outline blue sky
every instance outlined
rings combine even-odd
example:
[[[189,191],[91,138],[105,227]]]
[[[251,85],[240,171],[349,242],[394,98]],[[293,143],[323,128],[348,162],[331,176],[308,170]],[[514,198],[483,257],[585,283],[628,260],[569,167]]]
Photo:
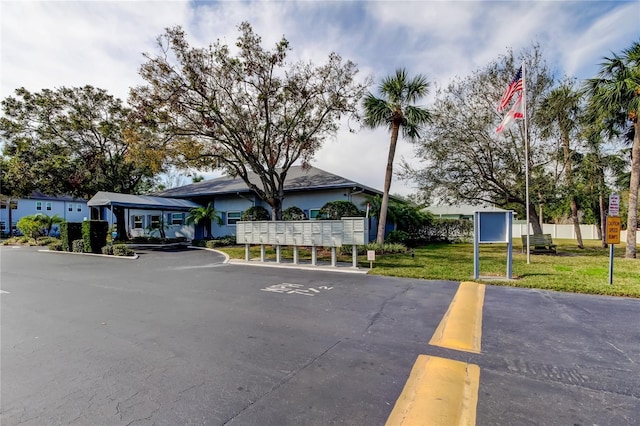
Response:
[[[155,52],[155,39],[165,27],[182,25],[193,45],[204,46],[219,39],[233,46],[237,34],[236,25],[245,20],[251,23],[268,48],[284,35],[292,46],[291,58],[323,63],[332,50],[358,64],[363,78],[371,75],[375,81],[403,66],[412,74],[424,73],[432,83],[432,93],[456,76],[463,77],[506,54],[509,48],[517,52],[535,42],[540,44],[547,60],[559,76],[566,75],[581,79],[593,77],[603,57],[628,47],[640,37],[640,1],[347,1],[181,1],[0,1],[1,28],[0,51],[0,96],[5,97],[21,86],[33,91],[54,87],[92,84],[126,100],[129,88],[142,82],[137,73],[145,52]],[[352,135],[344,126],[335,139],[328,140],[312,165],[376,188],[382,188],[389,135],[383,130],[364,130]],[[400,142],[396,156],[396,165],[403,157],[411,162],[413,151],[409,142]],[[391,192],[406,195],[415,191],[409,184],[395,179]],[[428,97],[423,105],[430,106]]]

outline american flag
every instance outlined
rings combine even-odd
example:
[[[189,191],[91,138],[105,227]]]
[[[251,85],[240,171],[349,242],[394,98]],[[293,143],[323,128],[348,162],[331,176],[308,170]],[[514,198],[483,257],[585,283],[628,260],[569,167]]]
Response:
[[[522,65],[518,70],[513,80],[508,87],[501,99],[498,107],[496,111],[500,112],[504,111],[509,104],[513,96],[519,91],[523,91],[522,70]]]

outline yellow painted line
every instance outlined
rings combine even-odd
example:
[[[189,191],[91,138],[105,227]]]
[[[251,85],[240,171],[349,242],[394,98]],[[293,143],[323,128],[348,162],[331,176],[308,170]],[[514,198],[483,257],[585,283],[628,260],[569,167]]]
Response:
[[[458,361],[424,355],[419,355],[410,374],[409,378],[387,421],[385,426],[474,426],[476,422],[476,413],[480,374],[479,366]]]
[[[481,353],[482,317],[482,312],[484,300],[485,289],[485,285],[472,282],[461,282],[459,288],[448,309],[431,339],[429,344],[446,348],[476,353]]]

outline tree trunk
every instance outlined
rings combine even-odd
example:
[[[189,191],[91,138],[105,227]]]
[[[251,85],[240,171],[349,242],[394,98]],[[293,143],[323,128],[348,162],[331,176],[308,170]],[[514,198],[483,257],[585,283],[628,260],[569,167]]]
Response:
[[[638,208],[638,194],[640,183],[640,127],[637,118],[634,124],[634,137],[632,150],[631,174],[629,196],[629,202],[627,224],[627,236],[625,258],[636,258],[636,232],[638,224],[638,218],[637,214]]]
[[[529,218],[533,233],[534,234],[542,234],[543,232],[538,215],[537,216],[535,205],[531,204],[529,206],[529,212],[530,218]]]
[[[583,249],[584,247],[581,232],[578,215],[578,208],[576,198],[575,196],[572,196],[571,201],[571,212],[572,220],[574,227],[578,244],[578,248]]]
[[[383,244],[384,242],[387,214],[389,198],[389,194],[393,172],[393,164],[399,131],[399,124],[394,122],[393,124],[390,142],[387,165],[386,168],[385,178],[383,194],[380,211],[376,242],[379,244]]]
[[[565,163],[566,183],[571,192],[574,192],[574,186],[572,174],[572,169],[573,165],[571,160],[570,141],[570,137],[568,131],[562,133],[564,134],[562,138]],[[573,193],[570,200],[571,217],[578,244],[578,248],[583,249],[584,247],[579,222],[577,201],[576,197]]]
[[[607,248],[608,245],[604,237],[606,233],[606,226],[605,217],[606,208],[604,198],[602,191],[603,186],[601,184],[599,192],[599,204],[600,216],[599,221],[598,236],[602,243],[602,248]]]

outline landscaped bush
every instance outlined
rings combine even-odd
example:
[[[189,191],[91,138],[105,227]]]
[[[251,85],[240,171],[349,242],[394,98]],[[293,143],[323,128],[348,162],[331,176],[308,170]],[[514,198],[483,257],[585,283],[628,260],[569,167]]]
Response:
[[[53,243],[55,243],[57,242],[61,244],[61,242],[58,238],[52,237],[45,237],[38,239],[37,244],[37,245],[42,246],[48,246]]]
[[[113,255],[116,256],[134,256],[135,252],[126,245],[124,244],[117,244],[112,246],[113,248]]]
[[[291,221],[306,220],[308,219],[306,215],[303,210],[296,206],[292,206],[282,211],[282,219],[286,221]]]
[[[72,242],[75,240],[82,239],[82,224],[73,222],[64,222],[60,224],[60,236],[62,244],[63,251],[72,251]]]
[[[361,245],[357,246],[358,255],[364,255],[370,250],[374,250],[378,254],[390,254],[403,253],[407,252],[407,248],[404,244],[396,243],[388,243],[380,244],[373,242],[365,245]],[[341,254],[348,255],[352,253],[352,245],[344,245],[339,248]]]
[[[57,241],[53,241],[48,244],[48,247],[50,251],[62,251],[62,242],[59,240],[55,240]]]
[[[236,237],[232,235],[228,236],[217,238],[210,240],[205,241],[205,246],[208,248],[212,248],[226,246],[231,246],[236,244]]]
[[[407,251],[407,247],[403,244],[397,243],[386,243],[382,244],[374,243],[370,243],[365,246],[365,252],[369,250],[375,250],[376,254],[389,254],[404,253]]]
[[[108,230],[108,221],[89,220],[82,222],[82,236],[84,243],[84,247],[87,252],[94,253],[101,253],[101,248],[106,245]]]
[[[191,243],[192,246],[197,247],[206,247],[206,244],[208,240],[200,239],[193,239]]]
[[[347,201],[333,201],[325,204],[320,210],[318,214],[318,219],[331,220],[339,220],[344,217],[363,217],[365,216],[364,212],[360,211],[354,203]]]
[[[262,206],[254,206],[244,211],[241,217],[241,221],[261,221],[270,220],[271,216],[269,212]]]
[[[102,255],[113,255],[113,245],[107,245],[101,248]]]
[[[79,240],[73,240],[72,243],[72,252],[77,253],[83,253],[85,252],[84,241],[81,239],[77,239]]]
[[[385,242],[390,243],[397,243],[406,244],[407,240],[409,240],[410,235],[407,232],[403,231],[391,231],[387,236]]]

